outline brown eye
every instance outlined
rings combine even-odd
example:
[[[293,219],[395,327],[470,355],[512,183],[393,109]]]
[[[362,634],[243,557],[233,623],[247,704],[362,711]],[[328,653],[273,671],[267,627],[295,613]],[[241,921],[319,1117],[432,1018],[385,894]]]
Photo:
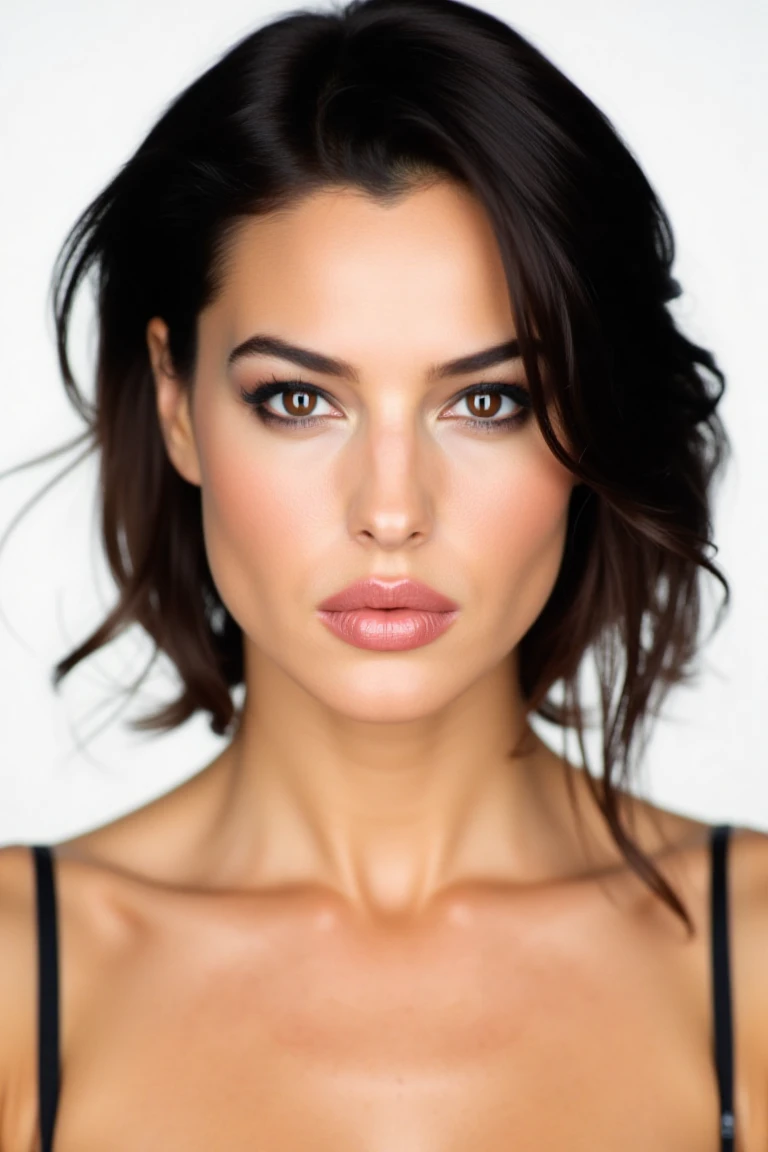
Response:
[[[290,429],[318,427],[335,417],[322,414],[315,415],[318,401],[333,408],[332,400],[319,389],[298,379],[282,380],[273,377],[271,382],[263,382],[252,389],[241,389],[241,398],[252,408],[263,423]],[[456,419],[458,424],[476,431],[493,434],[521,427],[530,419],[531,403],[528,389],[517,383],[490,382],[469,387],[455,400],[453,408],[461,404],[469,406],[472,416]],[[496,418],[505,400],[511,402],[518,410],[500,418]],[[267,403],[278,397],[283,415],[269,408]]]
[[[459,397],[458,404],[466,406],[473,415],[458,420],[460,424],[480,432],[493,434],[523,427],[529,419],[532,411],[530,395],[527,389],[520,384],[490,382],[469,388]],[[513,407],[513,411],[498,418],[498,414],[504,402],[509,402]]]
[[[491,418],[496,416],[502,404],[502,397],[499,393],[479,392],[475,392],[467,394],[464,398],[471,410],[471,414],[480,418]]]
[[[285,389],[280,395],[286,398],[282,401],[285,411],[292,417],[302,417],[312,415],[318,398],[316,393],[303,389]]]
[[[288,428],[301,427],[313,427],[323,422],[327,417],[323,415],[314,416],[318,401],[331,407],[330,402],[320,390],[299,380],[279,380],[273,377],[270,383],[265,382],[252,389],[241,389],[241,395],[246,404],[252,407],[259,419],[264,423]],[[276,397],[279,401],[280,407],[285,414],[273,411],[267,405]]]

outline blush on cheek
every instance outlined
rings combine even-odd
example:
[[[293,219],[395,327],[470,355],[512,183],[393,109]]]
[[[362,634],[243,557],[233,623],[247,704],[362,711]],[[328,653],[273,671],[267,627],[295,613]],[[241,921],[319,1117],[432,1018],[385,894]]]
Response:
[[[549,598],[559,573],[565,546],[570,498],[572,487],[570,475],[558,466],[558,470],[540,468],[531,472],[516,491],[516,497],[507,503],[504,527],[500,528],[497,520],[495,556],[506,587],[509,591],[508,611],[517,622],[517,629],[522,636],[535,621]]]
[[[313,538],[318,522],[317,487],[307,484],[303,470],[278,468],[267,452],[255,459],[252,441],[247,452],[221,451],[208,453],[202,497],[205,543],[211,571],[218,590],[232,615],[246,632],[257,630],[278,612],[287,599],[294,599],[291,583],[294,576],[299,580],[312,570]]]

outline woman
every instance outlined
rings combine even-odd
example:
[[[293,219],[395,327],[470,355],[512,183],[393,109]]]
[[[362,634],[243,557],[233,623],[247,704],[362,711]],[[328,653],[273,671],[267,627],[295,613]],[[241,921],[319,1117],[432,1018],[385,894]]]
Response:
[[[11,845],[0,852],[3,1152],[172,1152],[562,1149],[764,1149],[768,1140],[768,995],[763,973],[768,936],[768,843],[755,828],[729,832],[634,799],[625,784],[642,727],[696,655],[700,569],[729,585],[708,557],[712,486],[729,444],[716,410],[726,382],[711,353],[687,340],[671,320],[673,241],[669,223],[647,180],[605,116],[524,38],[492,16],[449,0],[359,0],[332,12],[295,12],[248,36],[179,96],[69,234],[56,269],[54,303],[63,379],[101,459],[102,533],[120,598],[101,626],[56,667],[56,681],[136,621],[178,668],[180,697],[138,726],[170,731],[202,708],[229,742],[212,763],[175,790],[111,824],[54,846]],[[99,339],[95,405],[77,390],[66,351],[71,303],[90,270],[96,273]],[[601,689],[602,777],[587,772],[577,674],[586,653],[595,652]],[[528,722],[532,713],[578,733],[584,769],[545,745]]]

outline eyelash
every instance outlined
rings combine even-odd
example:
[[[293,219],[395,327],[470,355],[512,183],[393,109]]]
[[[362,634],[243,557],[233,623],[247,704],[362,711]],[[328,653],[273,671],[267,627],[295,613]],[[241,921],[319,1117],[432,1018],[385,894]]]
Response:
[[[304,392],[324,399],[329,403],[333,403],[323,391],[300,380],[279,379],[273,376],[270,382],[260,381],[251,389],[241,389],[240,394],[245,403],[253,408],[258,418],[265,424],[286,426],[292,429],[316,426],[330,417],[280,417],[265,408],[266,402],[274,396],[289,392]],[[524,425],[531,413],[530,391],[519,384],[488,383],[474,386],[459,394],[454,403],[474,394],[498,394],[509,397],[521,406],[520,411],[513,416],[500,419],[461,418],[458,422],[486,434],[493,434]]]

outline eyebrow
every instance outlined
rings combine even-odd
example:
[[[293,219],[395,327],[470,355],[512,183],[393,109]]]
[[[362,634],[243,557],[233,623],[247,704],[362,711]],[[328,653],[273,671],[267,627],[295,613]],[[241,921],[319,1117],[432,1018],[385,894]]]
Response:
[[[274,356],[293,363],[308,370],[345,379],[353,383],[359,384],[359,377],[352,365],[346,362],[265,334],[255,334],[236,346],[229,354],[227,360],[228,369],[244,358],[259,355]],[[515,338],[508,341],[459,358],[431,366],[427,373],[427,380],[431,382],[467,374],[520,358],[519,341]],[[533,346],[539,350],[542,346],[541,341],[533,339]]]

